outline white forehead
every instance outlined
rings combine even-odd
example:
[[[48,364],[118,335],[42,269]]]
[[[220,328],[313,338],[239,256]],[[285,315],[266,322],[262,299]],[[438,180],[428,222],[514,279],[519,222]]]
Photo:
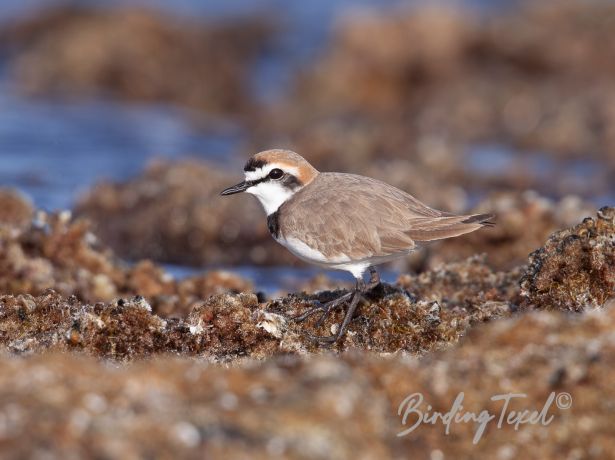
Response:
[[[265,177],[274,169],[280,169],[297,177],[298,170],[297,168],[284,164],[284,165],[277,163],[269,163],[264,166],[253,171],[245,171],[245,179],[249,181],[261,179]]]

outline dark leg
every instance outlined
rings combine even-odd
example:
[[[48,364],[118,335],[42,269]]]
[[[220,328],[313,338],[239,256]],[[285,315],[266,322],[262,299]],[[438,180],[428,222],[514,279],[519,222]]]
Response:
[[[316,336],[309,334],[308,335],[311,339],[322,342],[333,343],[339,340],[344,334],[349,324],[353,317],[360,300],[363,298],[363,294],[366,290],[366,285],[362,279],[358,279],[354,290],[352,293],[352,299],[342,322],[336,334],[329,336]],[[321,325],[325,317],[321,317],[318,321],[317,326]]]
[[[379,274],[376,269],[376,268],[372,266],[372,267],[369,268],[370,274],[370,280],[366,287],[366,290],[371,290],[378,286],[381,282]]]
[[[357,279],[356,285],[353,291],[343,295],[338,298],[324,304],[320,304],[304,313],[298,316],[292,318],[294,321],[301,322],[318,312],[322,312],[321,316],[315,326],[319,328],[332,310],[343,305],[350,300],[347,311],[337,333],[331,336],[316,336],[308,334],[311,339],[323,342],[333,343],[340,339],[344,334],[349,324],[352,319],[360,301],[365,293],[370,291],[380,284],[380,277],[377,271],[374,267],[369,267],[370,279],[367,284],[361,279]]]
[[[331,301],[322,304],[318,301],[318,305],[310,309],[304,313],[300,315],[290,318],[297,322],[301,322],[305,320],[314,314],[322,311],[322,316],[319,320],[320,324],[328,314],[334,309],[342,305],[347,301],[353,296],[354,291],[345,294]]]

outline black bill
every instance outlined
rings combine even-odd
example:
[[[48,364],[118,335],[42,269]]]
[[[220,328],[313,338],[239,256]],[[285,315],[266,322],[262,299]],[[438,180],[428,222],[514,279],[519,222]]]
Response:
[[[243,181],[243,182],[227,188],[222,191],[221,194],[222,196],[234,194],[243,192],[252,185],[251,182],[247,181]]]

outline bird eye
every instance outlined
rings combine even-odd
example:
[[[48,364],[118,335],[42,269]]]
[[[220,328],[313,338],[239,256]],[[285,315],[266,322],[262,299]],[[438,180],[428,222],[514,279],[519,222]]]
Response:
[[[275,168],[270,171],[269,176],[272,179],[276,180],[281,178],[284,174],[284,173],[281,169]]]

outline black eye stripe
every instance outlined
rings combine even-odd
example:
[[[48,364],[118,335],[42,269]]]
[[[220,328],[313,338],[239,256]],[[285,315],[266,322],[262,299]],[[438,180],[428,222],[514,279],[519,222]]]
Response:
[[[290,174],[286,173],[284,179],[281,183],[284,186],[293,190],[297,188],[302,186],[303,184],[298,178]],[[272,181],[279,182],[274,179],[272,179],[269,175],[262,178],[253,180],[246,181],[249,187],[255,186],[261,183],[266,182],[274,182]]]

